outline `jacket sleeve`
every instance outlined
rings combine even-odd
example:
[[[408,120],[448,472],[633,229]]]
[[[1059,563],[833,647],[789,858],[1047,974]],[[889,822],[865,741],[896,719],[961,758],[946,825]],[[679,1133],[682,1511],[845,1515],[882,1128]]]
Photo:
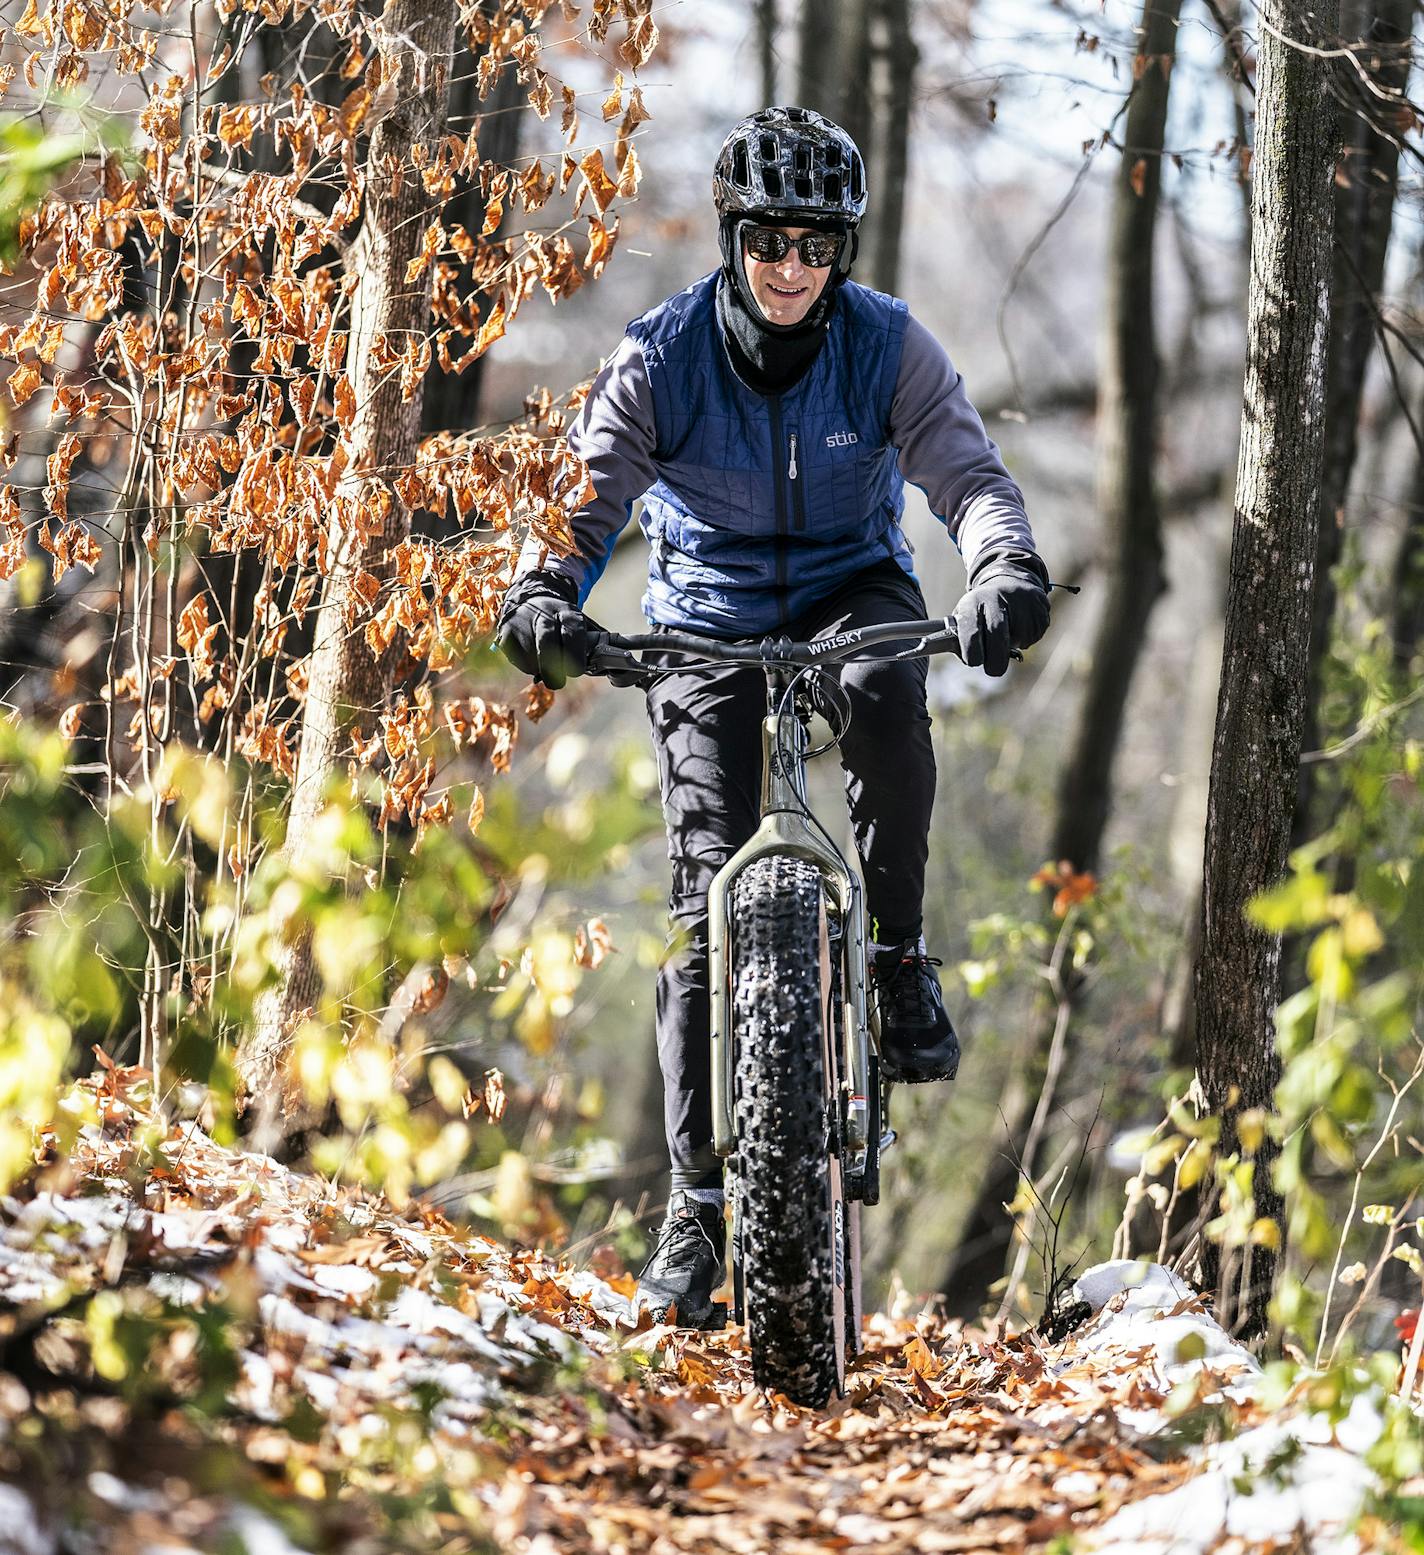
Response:
[[[998,447],[990,439],[950,359],[929,330],[912,317],[908,320],[891,412],[890,440],[899,450],[899,469],[906,480],[919,487],[959,548],[971,579],[982,559],[1005,552],[1035,554],[1034,538],[1025,513],[1022,493],[1005,468]]]
[[[516,579],[534,570],[558,573],[573,579],[580,605],[606,567],[616,541],[631,516],[633,503],[654,484],[655,423],[652,396],[640,345],[627,336],[601,369],[568,435],[568,448],[586,462],[595,494],[570,520],[577,552],[562,558],[546,555],[537,539],[526,541],[516,568]]]

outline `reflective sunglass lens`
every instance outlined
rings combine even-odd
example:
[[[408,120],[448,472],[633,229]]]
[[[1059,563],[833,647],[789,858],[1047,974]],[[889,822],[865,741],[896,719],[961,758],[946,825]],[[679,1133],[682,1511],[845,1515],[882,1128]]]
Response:
[[[777,262],[784,258],[790,246],[790,241],[785,234],[764,228],[750,228],[745,235],[746,250],[757,262]]]
[[[797,248],[803,264],[811,268],[824,268],[833,263],[840,248],[840,237],[824,234],[808,234],[794,240],[784,233],[774,229],[753,227],[745,230],[744,241],[747,253],[759,263],[779,263],[793,246]]]

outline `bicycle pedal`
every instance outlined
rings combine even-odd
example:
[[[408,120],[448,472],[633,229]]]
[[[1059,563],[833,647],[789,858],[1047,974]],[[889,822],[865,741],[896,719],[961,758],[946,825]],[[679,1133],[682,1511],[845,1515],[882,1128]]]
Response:
[[[897,1131],[893,1129],[889,1129],[882,1133],[879,1141],[878,1150],[882,1153],[888,1148],[895,1143],[898,1137]]]
[[[700,1331],[708,1332],[724,1330],[727,1325],[729,1317],[729,1306],[727,1302],[716,1302],[712,1304],[708,1318],[702,1323],[697,1326]]]

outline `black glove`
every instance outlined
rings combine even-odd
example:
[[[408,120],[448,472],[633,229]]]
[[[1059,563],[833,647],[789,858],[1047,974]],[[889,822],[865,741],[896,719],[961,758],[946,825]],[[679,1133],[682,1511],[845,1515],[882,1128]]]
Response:
[[[516,668],[534,677],[554,691],[563,687],[567,679],[588,672],[592,633],[601,630],[577,606],[577,588],[572,578],[555,572],[535,570],[518,578],[508,591],[499,616],[496,632],[496,644]]]
[[[1027,647],[1040,639],[1048,628],[1050,613],[1047,572],[1040,558],[1031,552],[999,552],[979,560],[969,581],[970,586],[955,608],[954,617],[962,659],[968,666],[982,665],[989,676],[1002,676],[1008,668],[1011,649]]]

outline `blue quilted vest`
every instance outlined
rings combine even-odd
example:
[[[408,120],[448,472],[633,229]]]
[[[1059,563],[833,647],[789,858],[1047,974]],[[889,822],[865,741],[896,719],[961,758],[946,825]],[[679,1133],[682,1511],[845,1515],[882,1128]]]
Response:
[[[914,575],[902,529],[903,483],[888,430],[907,316],[906,303],[848,281],[840,287],[824,344],[804,377],[783,395],[765,396],[747,387],[733,372],[715,317],[716,271],[632,322],[627,330],[642,348],[655,411],[657,481],[645,495],[641,524],[651,548],[644,614],[655,623],[729,637],[755,637],[781,629],[862,569],[888,556]]]

